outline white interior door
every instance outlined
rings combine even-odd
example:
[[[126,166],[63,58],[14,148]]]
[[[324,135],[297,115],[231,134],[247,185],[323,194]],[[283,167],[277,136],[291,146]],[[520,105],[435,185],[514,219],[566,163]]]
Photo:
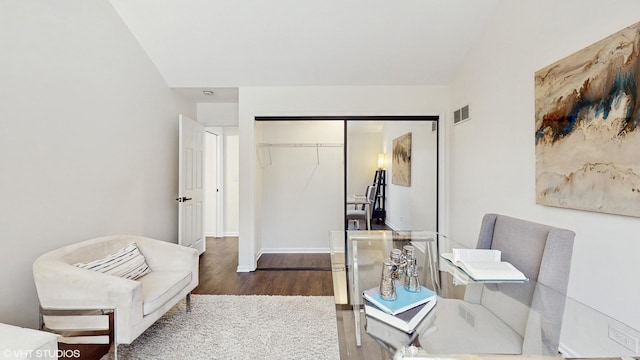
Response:
[[[205,214],[204,231],[206,237],[220,237],[221,224],[219,211],[220,183],[219,165],[220,153],[219,155],[221,131],[216,128],[206,128],[205,137],[205,184],[204,188],[205,204]]]
[[[206,248],[203,225],[204,216],[203,197],[204,173],[203,169],[204,161],[204,126],[197,122],[183,115],[179,115],[179,190],[178,194],[179,212],[179,232],[178,237],[180,245],[195,248],[202,254]]]

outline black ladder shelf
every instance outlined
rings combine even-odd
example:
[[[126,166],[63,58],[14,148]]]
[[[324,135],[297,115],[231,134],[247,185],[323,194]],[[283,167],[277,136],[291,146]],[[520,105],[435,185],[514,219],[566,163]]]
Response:
[[[386,171],[383,169],[378,169],[375,174],[373,184],[375,188],[375,198],[373,206],[372,217],[371,215],[372,221],[376,219],[378,223],[384,223],[386,216],[385,204],[386,200]]]

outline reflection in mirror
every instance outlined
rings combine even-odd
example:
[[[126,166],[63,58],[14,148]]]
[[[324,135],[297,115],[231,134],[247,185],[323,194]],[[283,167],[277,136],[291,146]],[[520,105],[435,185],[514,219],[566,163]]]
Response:
[[[343,121],[306,121],[297,120],[293,121],[256,121],[255,135],[257,163],[257,181],[256,194],[257,210],[260,214],[256,234],[260,241],[260,245],[264,253],[311,253],[327,248],[327,235],[329,231],[342,228],[343,224],[342,210],[344,206],[342,192],[344,174]]]
[[[348,121],[346,141],[346,191],[347,199],[366,198],[367,186],[375,186],[377,197],[370,209],[372,229],[415,230],[437,230],[437,185],[438,173],[437,130],[432,121]],[[366,225],[359,221],[346,221],[347,230],[366,230]],[[355,209],[355,205],[348,204],[347,211]]]

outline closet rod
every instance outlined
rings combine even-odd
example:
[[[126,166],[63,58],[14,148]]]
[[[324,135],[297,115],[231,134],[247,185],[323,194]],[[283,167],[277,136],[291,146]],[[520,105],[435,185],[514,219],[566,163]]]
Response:
[[[258,146],[261,147],[343,147],[343,144],[337,143],[276,143],[278,144],[272,143],[259,143]]]

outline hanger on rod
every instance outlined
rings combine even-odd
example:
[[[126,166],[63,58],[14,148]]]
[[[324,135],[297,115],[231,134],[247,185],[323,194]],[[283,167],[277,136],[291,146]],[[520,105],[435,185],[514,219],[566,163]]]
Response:
[[[260,151],[256,147],[256,154],[259,164],[261,168],[264,167],[263,161],[263,157]],[[272,165],[272,161],[271,152],[270,148],[267,148],[268,161],[268,165]]]

